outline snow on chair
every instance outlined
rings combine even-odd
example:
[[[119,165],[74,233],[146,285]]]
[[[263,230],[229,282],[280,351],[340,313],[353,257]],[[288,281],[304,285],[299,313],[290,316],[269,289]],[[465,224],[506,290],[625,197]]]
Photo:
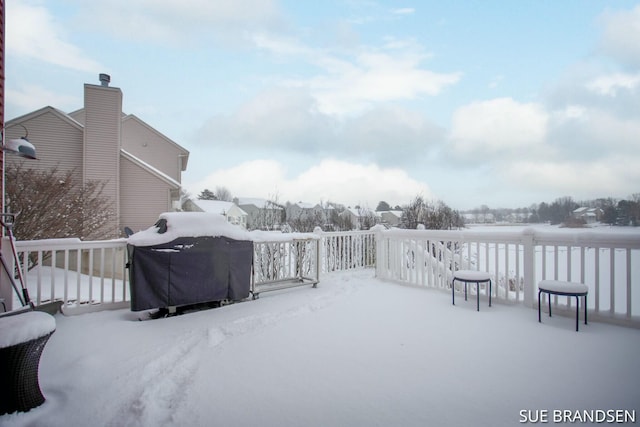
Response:
[[[464,283],[465,291],[465,302],[467,299],[467,287],[468,283],[476,283],[477,307],[477,311],[479,311],[479,305],[480,283],[488,283],[489,307],[491,307],[491,295],[492,291],[491,276],[489,273],[483,271],[467,270],[459,270],[454,272],[452,283],[452,293],[453,305],[455,305],[455,282],[459,281]]]

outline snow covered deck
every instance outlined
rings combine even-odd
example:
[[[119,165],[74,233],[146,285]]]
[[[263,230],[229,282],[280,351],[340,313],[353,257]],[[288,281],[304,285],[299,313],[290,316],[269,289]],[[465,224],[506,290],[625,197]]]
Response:
[[[573,421],[586,416],[604,416],[608,411],[627,410],[616,414],[640,416],[640,368],[640,330],[592,321],[576,334],[572,319],[556,315],[539,325],[535,311],[520,304],[497,303],[477,313],[473,300],[452,306],[450,294],[430,289],[375,280],[373,268],[324,274],[318,288],[305,287],[265,294],[260,299],[164,319],[142,322],[127,309],[68,316],[56,315],[57,329],[42,355],[40,384],[48,401],[31,412],[0,417],[1,426],[171,426],[175,425],[278,426],[514,426],[545,413],[551,423],[554,410],[566,410]]]

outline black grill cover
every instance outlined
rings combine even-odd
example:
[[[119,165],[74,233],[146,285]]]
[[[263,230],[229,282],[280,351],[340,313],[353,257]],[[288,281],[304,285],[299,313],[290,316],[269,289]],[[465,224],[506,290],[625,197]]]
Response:
[[[180,237],[168,243],[151,246],[138,246],[128,245],[131,300],[131,310],[136,311],[173,306],[179,306],[214,301],[231,300],[236,301],[248,298],[250,291],[250,286],[253,250],[252,241],[236,240],[225,237]]]

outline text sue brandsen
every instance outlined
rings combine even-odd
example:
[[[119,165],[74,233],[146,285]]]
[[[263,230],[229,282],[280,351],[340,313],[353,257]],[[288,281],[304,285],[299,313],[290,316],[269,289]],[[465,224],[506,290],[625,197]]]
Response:
[[[519,410],[519,423],[592,423],[631,424],[636,422],[636,410],[614,409],[605,410],[601,409],[591,410],[577,410],[557,409],[549,410],[545,409],[529,410]]]

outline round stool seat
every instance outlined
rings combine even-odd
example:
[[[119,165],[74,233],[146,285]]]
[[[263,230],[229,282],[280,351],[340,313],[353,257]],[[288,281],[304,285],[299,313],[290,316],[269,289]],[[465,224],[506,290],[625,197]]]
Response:
[[[489,273],[483,271],[467,270],[459,270],[454,272],[454,278],[457,280],[472,282],[483,282],[488,281],[492,278]]]
[[[538,288],[544,292],[560,294],[565,295],[586,295],[588,292],[588,286],[582,283],[561,281],[553,280],[544,280],[539,282]]]

